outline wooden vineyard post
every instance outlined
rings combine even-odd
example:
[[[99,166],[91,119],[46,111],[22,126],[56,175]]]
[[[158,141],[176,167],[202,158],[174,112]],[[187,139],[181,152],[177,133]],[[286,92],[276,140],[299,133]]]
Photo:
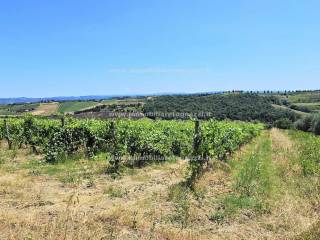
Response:
[[[13,149],[12,148],[12,143],[9,131],[8,122],[7,124],[7,119],[4,119],[5,133],[5,138],[7,141],[9,150]]]
[[[195,122],[195,129],[193,143],[193,152],[191,158],[189,162],[189,169],[190,173],[187,179],[187,185],[192,189],[194,189],[194,184],[196,180],[200,175],[202,171],[202,167],[203,165],[201,157],[201,138],[200,121],[197,119]]]
[[[198,157],[200,154],[201,137],[200,134],[201,134],[200,131],[200,122],[201,121],[197,120],[195,122],[195,131],[193,147],[193,155],[194,157]]]
[[[27,116],[27,117],[24,121],[24,134],[26,138],[28,144],[30,144],[32,151],[33,154],[38,154],[38,152],[36,148],[36,145],[34,140],[34,136],[36,131],[35,132],[35,127],[33,117],[29,116]]]
[[[65,126],[65,116],[63,115],[60,120],[61,120],[61,127],[64,128]]]
[[[116,129],[115,122],[113,121],[111,121],[110,130],[111,137],[112,151],[113,158],[112,159],[110,162],[112,165],[114,174],[119,172],[120,162],[120,157],[118,153],[118,147],[116,135]]]

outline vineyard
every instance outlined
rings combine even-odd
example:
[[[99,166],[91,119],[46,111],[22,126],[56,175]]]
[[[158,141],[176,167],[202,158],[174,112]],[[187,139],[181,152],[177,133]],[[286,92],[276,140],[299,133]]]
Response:
[[[70,118],[61,118],[60,120],[35,118],[31,116],[27,116],[23,118],[9,118],[1,120],[0,129],[0,135],[1,139],[6,141],[9,149],[30,147],[34,153],[39,153],[44,154],[45,161],[49,163],[53,163],[65,160],[70,156],[76,153],[83,153],[87,158],[91,158],[97,154],[103,152],[108,154],[110,162],[119,167],[122,161],[129,157],[144,158],[147,156],[156,156],[163,158],[173,156],[184,158],[192,158],[196,157],[200,160],[212,158],[223,160],[242,145],[249,142],[254,137],[256,137],[263,128],[263,124],[256,124],[239,122],[221,121],[215,121],[201,122],[201,126],[196,129],[194,121],[171,121],[157,120],[155,121],[146,119],[140,120],[81,120]],[[195,135],[198,138],[197,149],[195,153]]]
[[[263,124],[237,121],[159,120],[142,119],[84,120],[68,117],[53,119],[36,117],[29,115],[20,118],[0,118],[0,230],[0,238],[7,239],[255,239],[295,239],[318,235],[318,227],[320,186],[319,177],[319,154],[320,138],[311,134],[293,130],[265,129]]]

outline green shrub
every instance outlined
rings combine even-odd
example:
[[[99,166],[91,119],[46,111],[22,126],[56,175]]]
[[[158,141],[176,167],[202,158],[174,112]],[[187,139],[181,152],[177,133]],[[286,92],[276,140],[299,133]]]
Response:
[[[294,125],[297,130],[306,131],[310,131],[312,126],[313,117],[312,115],[308,115],[303,118],[298,120],[299,121],[296,121]]]
[[[316,115],[315,115],[312,121],[312,132],[317,135],[320,135],[320,114]]]
[[[291,120],[287,118],[282,118],[280,119],[276,121],[275,120],[274,126],[281,129],[291,129],[293,126],[293,124]]]
[[[294,126],[297,130],[306,131],[310,131],[317,135],[320,135],[320,114],[315,114],[317,115],[309,115],[295,122]]]
[[[291,109],[303,112],[310,113],[311,111],[308,107],[296,105],[294,104],[290,105],[290,107]]]

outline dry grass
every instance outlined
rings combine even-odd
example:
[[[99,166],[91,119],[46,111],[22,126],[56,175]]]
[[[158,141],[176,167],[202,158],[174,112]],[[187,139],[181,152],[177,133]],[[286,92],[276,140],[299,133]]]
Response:
[[[301,172],[301,167],[298,163],[298,150],[296,146],[284,131],[276,129],[272,129],[270,133],[272,144],[272,156],[279,178],[279,189],[276,203],[273,211],[275,214],[274,218],[270,218],[273,222],[273,228],[282,233],[283,236],[287,236],[287,238],[293,238],[293,237],[309,228],[320,216],[320,212],[315,212],[314,205],[311,200],[299,193],[300,190],[297,186],[297,182],[302,181]]]
[[[179,184],[184,180],[187,162],[182,160],[172,163],[167,163],[147,166],[133,171],[129,171],[120,178],[114,179],[98,170],[105,166],[104,162],[92,162],[88,160],[82,160],[73,165],[65,165],[65,169],[56,166],[50,167],[42,166],[38,173],[26,163],[38,161],[41,157],[29,155],[28,150],[19,151],[15,154],[11,154],[2,147],[0,157],[5,160],[0,166],[0,239],[146,239],[199,240],[208,239],[286,239],[305,231],[317,219],[318,215],[305,199],[298,198],[292,190],[290,182],[288,189],[280,184],[279,191],[271,205],[271,210],[268,214],[258,215],[245,212],[226,222],[217,223],[210,220],[210,216],[218,206],[221,198],[232,191],[232,172],[229,165],[216,162],[212,165],[210,170],[197,182],[195,194],[185,189]],[[273,150],[272,155],[275,166],[285,169],[290,172],[290,159],[294,153],[294,144],[282,131],[274,130],[262,137],[271,137]],[[256,141],[241,149],[234,157],[234,161],[241,161],[246,154],[255,149]],[[61,180],[69,172],[76,175],[77,181]],[[84,178],[83,168],[87,171]]]
[[[59,107],[59,103],[58,103],[52,102],[54,103],[41,103],[39,107],[32,112],[33,115],[40,116],[48,116],[53,115],[57,113]]]
[[[281,177],[286,178],[293,175],[293,174],[297,174],[301,172],[300,166],[297,162],[296,160],[298,156],[298,154],[293,143],[286,133],[285,135],[284,132],[278,129],[273,128],[270,132],[271,136],[273,156],[273,160],[276,165],[281,173],[279,173],[283,176]]]

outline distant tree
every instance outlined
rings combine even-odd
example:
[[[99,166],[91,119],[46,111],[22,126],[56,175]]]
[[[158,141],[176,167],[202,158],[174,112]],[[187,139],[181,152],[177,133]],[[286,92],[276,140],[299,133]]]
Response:
[[[287,118],[295,122],[296,114],[290,111],[279,109],[275,109],[271,104],[281,104],[280,100],[274,96],[262,96],[258,94],[242,93],[231,95],[218,94],[203,96],[192,95],[168,96],[161,96],[153,99],[149,99],[143,107],[143,112],[168,112],[201,113],[210,113],[211,117],[219,120],[229,118],[227,119],[247,121],[258,120],[264,122],[272,123],[277,120],[283,118]]]

